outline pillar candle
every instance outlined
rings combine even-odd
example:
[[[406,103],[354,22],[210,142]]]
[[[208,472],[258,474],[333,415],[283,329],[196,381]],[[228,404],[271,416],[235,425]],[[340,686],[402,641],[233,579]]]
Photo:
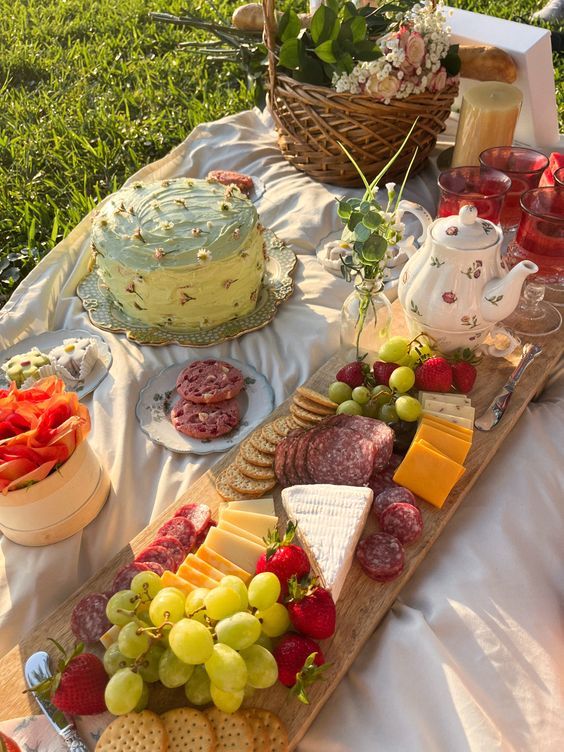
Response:
[[[515,86],[497,82],[484,82],[472,87],[464,94],[460,113],[452,163],[452,167],[472,165],[479,165],[479,153],[490,147],[511,145],[523,98],[521,91]]]

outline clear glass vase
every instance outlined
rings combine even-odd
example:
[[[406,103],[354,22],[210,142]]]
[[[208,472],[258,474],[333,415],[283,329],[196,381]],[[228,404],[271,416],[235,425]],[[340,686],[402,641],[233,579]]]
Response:
[[[375,354],[389,337],[392,317],[390,302],[383,292],[383,283],[381,279],[367,279],[355,282],[355,288],[345,300],[341,309],[340,332],[340,344],[342,353],[350,360],[361,358],[367,353]]]

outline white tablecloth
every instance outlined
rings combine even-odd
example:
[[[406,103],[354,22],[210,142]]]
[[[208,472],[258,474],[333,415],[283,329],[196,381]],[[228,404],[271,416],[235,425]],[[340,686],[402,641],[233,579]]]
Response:
[[[539,402],[531,404],[495,459],[486,470],[299,746],[300,752],[387,752],[561,751],[564,741],[564,661],[563,598],[564,378],[552,384]],[[217,458],[176,455],[151,443],[138,427],[134,409],[141,387],[164,366],[196,356],[230,356],[249,363],[268,376],[279,404],[337,349],[340,306],[351,288],[319,267],[314,250],[338,225],[334,197],[343,191],[312,182],[281,159],[269,118],[256,110],[198,127],[171,155],[139,172],[135,178],[205,176],[210,168],[231,168],[260,177],[268,187],[258,206],[262,220],[298,253],[295,292],[268,327],[219,346],[196,351],[176,347],[139,347],[121,336],[104,333],[115,358],[108,377],[86,401],[92,417],[91,443],[111,476],[113,491],[99,517],[81,533],[61,543],[43,548],[24,548],[0,537],[0,654],[4,653],[172,502]],[[91,328],[74,290],[86,270],[89,224],[87,217],[27,278],[0,314],[0,349],[46,329]],[[434,176],[431,170],[409,182],[405,197],[422,203],[432,212],[434,201]]]

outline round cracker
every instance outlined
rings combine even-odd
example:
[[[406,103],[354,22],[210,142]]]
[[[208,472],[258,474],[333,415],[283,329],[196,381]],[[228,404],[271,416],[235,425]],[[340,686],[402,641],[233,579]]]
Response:
[[[260,717],[254,713],[254,709],[250,708],[245,708],[240,711],[244,716],[252,730],[254,742],[254,752],[271,752],[271,746],[267,730]]]
[[[303,420],[302,419],[295,416],[293,416],[295,422],[298,429],[301,428],[309,429],[316,425],[315,423],[309,421]]]
[[[117,717],[102,733],[95,747],[96,752],[145,752],[149,750],[153,752],[164,752],[168,749],[167,742],[167,733],[164,725],[158,715],[147,709],[139,713],[133,712]]]
[[[334,410],[339,406],[327,397],[316,391],[307,387],[301,386],[296,390],[299,395],[310,401]]]
[[[249,440],[253,447],[254,447],[259,451],[267,454],[274,455],[276,445],[266,439],[262,434],[262,429],[259,429],[252,434]]]
[[[272,466],[268,467],[262,467],[254,465],[248,462],[240,455],[238,455],[234,463],[237,468],[246,476],[252,479],[259,480],[265,480],[274,479],[275,475]]]
[[[228,468],[219,474],[215,480],[216,491],[221,495],[224,500],[229,501],[234,501],[242,499],[242,493],[235,491],[228,482],[226,472],[230,468]]]
[[[205,715],[215,730],[217,741],[216,752],[254,752],[253,734],[250,726],[242,713],[238,712],[231,714],[226,713],[216,708],[211,708],[204,711]]]
[[[275,429],[273,423],[268,423],[262,427],[262,437],[268,441],[276,446],[281,442],[283,438]]]
[[[273,463],[273,458],[270,454],[260,451],[249,442],[251,441],[244,441],[240,447],[240,453],[241,457],[251,464],[263,467],[272,467]]]
[[[290,411],[295,419],[299,422],[300,421],[309,422],[310,425],[317,423],[323,420],[326,416],[316,414],[308,411],[294,404],[290,405]]]
[[[272,425],[276,433],[278,433],[281,437],[285,438],[291,431],[295,429],[295,425],[292,424],[290,416],[284,416],[273,421]]]
[[[193,708],[183,707],[164,713],[161,718],[168,736],[168,752],[185,752],[189,750],[193,752],[216,752],[216,735],[212,724],[202,712]]]
[[[319,404],[309,400],[297,394],[292,398],[295,405],[311,413],[326,416],[334,414],[336,408],[328,407]]]
[[[271,490],[277,483],[276,477],[263,480],[258,480],[247,477],[238,469],[236,465],[230,465],[227,469],[223,471],[222,475],[229,486],[236,491],[245,495],[250,496],[261,495],[267,491]]]
[[[289,745],[287,728],[279,716],[272,712],[264,709],[253,709],[253,711],[261,720],[266,729],[270,744],[270,752],[288,752]]]

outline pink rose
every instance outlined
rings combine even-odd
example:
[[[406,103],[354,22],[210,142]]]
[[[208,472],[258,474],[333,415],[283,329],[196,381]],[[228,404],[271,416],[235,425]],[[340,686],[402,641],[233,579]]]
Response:
[[[408,79],[414,75],[416,69],[413,65],[406,60],[404,60],[400,65],[400,69],[404,74],[404,78]]]
[[[407,61],[416,68],[420,66],[424,59],[426,50],[423,38],[419,32],[413,32],[409,37],[405,48],[406,58]]]
[[[393,76],[389,76],[381,80],[379,80],[374,74],[366,83],[366,91],[377,99],[384,100],[393,98],[398,92],[400,84],[399,80]]]
[[[438,71],[431,75],[427,87],[429,91],[434,92],[438,92],[442,91],[445,87],[447,82],[447,76],[445,68],[441,67]]]

